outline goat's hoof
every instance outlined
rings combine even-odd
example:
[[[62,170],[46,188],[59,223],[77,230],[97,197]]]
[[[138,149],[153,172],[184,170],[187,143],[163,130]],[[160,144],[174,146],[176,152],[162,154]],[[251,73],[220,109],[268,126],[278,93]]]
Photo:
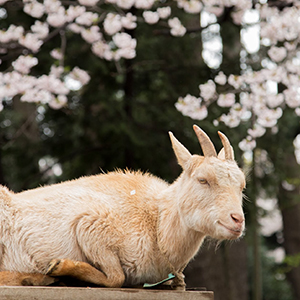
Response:
[[[186,290],[186,286],[184,285],[178,285],[174,286],[171,286],[173,290],[181,291],[185,291]]]
[[[57,259],[53,259],[49,264],[46,271],[46,275],[50,275],[54,276],[59,274],[59,269],[60,269],[59,267],[62,261],[63,260]]]

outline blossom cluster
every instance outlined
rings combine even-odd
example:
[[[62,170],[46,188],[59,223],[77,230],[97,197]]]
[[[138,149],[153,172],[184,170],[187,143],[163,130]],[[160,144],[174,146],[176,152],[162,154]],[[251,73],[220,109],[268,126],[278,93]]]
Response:
[[[164,27],[167,22],[172,36],[184,36],[187,30],[180,20],[172,14],[171,6],[152,0],[82,0],[65,2],[58,0],[22,0],[22,9],[24,13],[32,17],[34,21],[28,29],[11,23],[7,28],[0,28],[0,53],[4,55],[13,49],[20,49],[22,54],[12,62],[13,72],[6,72],[0,73],[1,78],[6,78],[0,82],[0,100],[10,99],[19,93],[23,101],[53,103],[53,99],[61,99],[55,103],[64,103],[68,93],[68,88],[61,93],[47,90],[47,85],[38,88],[37,84],[41,84],[41,79],[29,76],[31,68],[40,62],[33,56],[43,50],[43,45],[52,37],[63,32],[66,38],[72,34],[79,35],[90,46],[93,53],[100,58],[111,61],[116,61],[122,59],[133,59],[136,55],[137,40],[130,35],[130,30],[134,30],[138,26],[138,22],[153,24],[159,23],[160,19],[164,21]],[[199,0],[176,0],[177,6],[188,13],[197,14],[202,10],[204,4]],[[64,49],[62,45],[56,45],[50,53],[54,61],[58,61],[61,66],[64,62]],[[55,77],[63,85],[68,74],[66,72],[62,72]],[[141,19],[127,11],[133,7],[140,11]],[[5,4],[13,0],[0,0],[0,4],[5,8]],[[53,81],[53,75],[49,69],[50,74],[43,77]],[[27,87],[26,91],[19,86],[23,85]],[[18,78],[15,82],[11,78]],[[29,86],[33,89],[30,93]],[[81,84],[87,84],[88,80]]]
[[[300,41],[300,6],[299,2],[291,0],[293,6],[280,10],[275,7],[270,7],[266,4],[258,4],[256,8],[260,17],[260,37],[261,45],[267,48],[267,57],[262,60],[262,66],[260,70],[254,71],[250,68],[241,74],[227,76],[220,71],[214,79],[199,85],[199,95],[196,106],[195,101],[191,101],[191,95],[179,98],[175,107],[184,114],[195,119],[205,119],[207,114],[199,114],[200,110],[206,110],[213,102],[221,107],[228,108],[228,112],[221,115],[215,120],[215,124],[222,122],[227,126],[233,128],[247,121],[250,125],[245,138],[238,144],[243,151],[252,151],[256,146],[256,139],[262,137],[268,129],[276,134],[278,121],[283,114],[285,107],[294,109],[296,115],[300,116],[300,58],[297,52]],[[234,5],[238,5],[235,10],[241,12],[239,23],[243,22],[243,16],[248,10],[250,1],[232,1],[228,0],[219,2],[230,2]],[[217,5],[210,11],[218,16],[220,12],[216,7],[222,10],[222,6]],[[208,1],[206,9],[215,1]],[[244,7],[240,4],[244,2]]]
[[[202,120],[206,118],[208,114],[208,111],[205,105],[201,105],[203,100],[199,97],[191,96],[193,95],[188,94],[188,95],[183,98],[181,96],[178,101],[175,105],[178,110],[182,112],[183,115],[188,116],[196,120]]]
[[[52,109],[61,109],[67,102],[67,95],[70,91],[70,87],[68,87],[67,83],[61,80],[61,76],[64,72],[63,68],[52,66],[49,75],[44,75],[37,77],[29,75],[31,68],[38,64],[37,58],[29,55],[25,56],[21,55],[18,59],[13,62],[13,71],[4,73],[0,73],[0,95],[4,99],[12,98],[17,95],[21,95],[20,100],[26,102],[32,102],[47,103]],[[72,71],[68,73],[69,77],[77,81],[82,85],[86,84],[90,80],[89,75],[85,71],[75,67]]]
[[[63,32],[74,35],[79,35],[88,44],[95,55],[102,59],[113,61],[124,59],[133,59],[136,55],[137,40],[129,33],[141,23],[156,24],[168,25],[171,35],[180,37],[186,34],[187,30],[184,24],[173,12],[167,2],[151,0],[82,0],[65,2],[58,0],[23,0],[23,11],[35,20],[28,29],[14,24],[0,30],[0,53],[4,55],[12,49],[20,48],[24,50],[21,55],[11,62],[11,70],[0,73],[0,100],[10,99],[19,94],[22,101],[49,103],[53,107],[58,108],[64,105],[71,88],[68,84],[70,79],[77,81],[81,87],[89,82],[89,74],[73,65],[71,72],[66,72],[67,68],[64,68],[64,48],[58,44],[50,53],[55,63],[59,62],[60,67],[52,67],[48,74],[36,77],[30,74],[32,69],[39,63],[35,54],[42,50],[44,43],[47,43],[49,36]],[[288,0],[291,6],[280,10],[275,7],[271,7],[264,1],[259,1],[254,10],[259,11],[260,37],[261,46],[267,47],[266,56],[261,63],[261,70],[253,72],[250,67],[242,74],[226,76],[223,72],[219,72],[213,79],[199,85],[199,95],[193,96],[189,94],[185,97],[180,97],[175,107],[184,114],[194,119],[201,120],[207,118],[209,106],[213,103],[229,111],[216,118],[215,123],[222,122],[231,127],[237,127],[243,122],[251,123],[248,134],[239,146],[245,151],[253,149],[256,144],[256,139],[264,135],[269,127],[275,132],[277,124],[286,106],[294,109],[296,114],[300,116],[300,57],[296,55],[300,39],[300,3],[295,0]],[[249,0],[174,0],[178,7],[189,14],[198,14],[203,11],[219,17],[223,14],[226,7],[230,7],[231,17],[235,24],[245,25],[244,15],[252,9],[253,1]],[[133,7],[141,17],[127,12]],[[11,0],[0,0],[0,5],[4,5]],[[281,90],[277,91],[280,84]]]

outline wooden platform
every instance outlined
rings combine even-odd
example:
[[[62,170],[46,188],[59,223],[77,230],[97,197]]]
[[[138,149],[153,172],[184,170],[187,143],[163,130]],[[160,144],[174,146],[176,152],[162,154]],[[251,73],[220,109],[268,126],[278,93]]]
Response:
[[[78,300],[214,300],[213,292],[205,291],[177,291],[157,290],[135,289],[120,289],[98,288],[58,287],[0,287],[0,300]]]

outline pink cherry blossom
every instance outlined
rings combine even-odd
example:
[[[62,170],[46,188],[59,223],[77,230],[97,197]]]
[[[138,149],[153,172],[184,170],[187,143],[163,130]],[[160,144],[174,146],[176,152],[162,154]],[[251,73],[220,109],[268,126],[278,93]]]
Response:
[[[221,71],[220,71],[216,77],[215,76],[214,80],[217,84],[224,85],[226,84],[227,78],[225,74]]]
[[[58,66],[52,65],[50,71],[49,75],[52,75],[56,77],[56,78],[60,78],[61,76],[64,72],[64,68],[62,66]]]
[[[135,0],[135,7],[141,9],[150,9],[153,5],[155,1],[156,0]]]
[[[239,89],[242,84],[244,80],[243,81],[243,76],[237,76],[232,74],[230,75],[229,75],[228,79],[228,83],[234,87],[234,88]]]
[[[92,6],[96,5],[99,1],[100,0],[78,0],[78,2],[82,5],[88,6]]]
[[[133,50],[136,46],[136,39],[133,39],[129,34],[122,32],[124,33],[118,33],[113,36],[113,40],[116,46],[120,48],[133,48]]]
[[[51,108],[54,109],[60,109],[66,105],[68,101],[68,98],[64,95],[59,95],[56,97],[52,97],[48,103]]]
[[[263,136],[265,134],[266,130],[265,128],[257,124],[255,124],[253,128],[249,128],[248,131],[247,131],[250,136],[255,139],[256,138]]]
[[[200,92],[200,96],[205,100],[209,100],[215,96],[216,92],[216,86],[214,82],[215,81],[209,80],[207,83],[199,85]]]
[[[39,39],[37,35],[30,33],[28,33],[24,36],[19,38],[19,40],[18,40],[20,44],[29,49],[33,52],[35,53],[39,50],[43,43],[43,41]]]
[[[191,1],[184,0],[180,0],[176,2],[178,2],[179,7],[184,9],[185,12],[193,14],[200,13],[200,10],[201,12],[203,6],[201,2],[197,0],[189,0]]]
[[[77,34],[81,34],[82,30],[86,29],[85,28],[81,26],[79,26],[79,25],[75,23],[70,23],[72,24],[69,24],[67,28],[73,32]]]
[[[57,13],[53,13],[48,15],[47,20],[48,24],[52,26],[53,27],[60,27],[64,25],[67,21],[67,17],[66,16],[63,7],[61,11]]]
[[[61,1],[57,0],[45,0],[43,1],[44,3],[45,9],[48,14],[59,12],[57,11],[60,10],[62,6]]]
[[[7,43],[11,41],[15,41],[23,37],[24,32],[24,28],[20,26],[10,25],[6,31],[2,30],[0,30],[0,42],[3,43]]]
[[[63,58],[63,54],[61,53],[60,49],[53,49],[50,53],[50,54],[54,59],[61,60]]]
[[[108,35],[113,35],[121,30],[122,28],[121,16],[117,14],[112,13],[108,13],[103,23],[104,29]]]
[[[69,90],[61,80],[52,75],[46,76],[48,75],[42,75],[41,77],[37,78],[36,86],[43,90],[48,91],[52,93],[59,94],[68,94],[69,92]]]
[[[231,107],[235,102],[235,94],[231,93],[226,93],[228,94],[223,94],[219,95],[219,97],[217,101],[217,104],[221,107]]]
[[[82,30],[81,33],[82,38],[90,44],[95,42],[101,39],[102,37],[102,33],[100,32],[100,28],[97,26],[92,26],[90,27]]]
[[[208,113],[206,106],[202,105],[202,100],[201,98],[197,98],[189,94],[184,97],[184,98],[180,97],[176,103],[175,106],[183,115],[191,117],[192,119],[201,120],[205,119],[207,117]]]
[[[251,137],[250,137],[243,139],[239,144],[239,148],[243,151],[245,152],[250,151],[252,151],[256,146],[256,141],[251,139]]]
[[[282,116],[282,109],[278,107],[279,108],[273,109],[268,109],[266,108],[262,110],[259,114],[257,119],[257,123],[263,127],[269,128],[274,127],[277,123],[278,119]]]
[[[52,93],[46,90],[42,90],[37,88],[33,88],[33,89],[26,90],[25,93],[21,96],[20,100],[24,102],[34,102],[43,103],[45,104],[50,102],[54,97]]]
[[[220,121],[222,122],[227,126],[231,128],[235,128],[235,127],[239,126],[241,120],[238,118],[233,114],[223,114],[222,116],[221,114]]]
[[[67,22],[71,22],[75,20],[75,19],[81,15],[86,12],[86,8],[83,6],[73,6],[71,5],[66,11],[66,18]]]
[[[286,48],[282,47],[277,47],[273,46],[268,52],[268,54],[273,61],[275,62],[279,62],[283,60],[286,56],[287,55],[287,51]]]
[[[92,50],[94,54],[98,56],[107,60],[112,60],[113,58],[113,54],[111,50],[109,45],[105,42],[101,40],[98,41],[92,44]]]
[[[23,74],[27,74],[29,73],[31,68],[36,65],[38,64],[38,59],[35,57],[29,56],[25,56],[21,55],[23,56],[19,56],[17,60],[12,63],[13,66],[15,70]]]
[[[118,60],[122,58],[131,59],[132,59],[136,56],[136,52],[134,48],[129,48],[129,47],[127,48],[123,48],[117,49],[114,53],[114,60]]]
[[[113,36],[113,41],[114,43],[119,49],[116,50],[114,54],[114,60],[118,60],[123,57],[124,58],[130,59],[134,58],[136,54],[135,50],[136,46],[136,40],[132,38],[129,34],[125,33],[118,33]]]
[[[28,75],[23,75],[21,76],[16,78],[15,76],[12,77],[10,81],[10,82],[14,81],[17,92],[15,95],[24,93],[28,90],[32,89],[36,84],[36,77]]]
[[[90,77],[87,72],[77,67],[76,67],[70,72],[69,76],[74,79],[79,81],[82,85],[86,85],[90,80]],[[65,93],[60,93],[63,94]]]
[[[100,16],[96,13],[88,12],[84,12],[84,13],[77,17],[76,19],[76,23],[80,25],[90,26],[96,22],[98,21],[99,17]]]
[[[122,27],[126,28],[127,29],[133,29],[137,27],[137,22],[136,24],[137,19],[138,18],[130,13],[127,13],[125,16],[121,17],[121,23]]]
[[[284,103],[284,95],[280,93],[281,94],[273,95],[267,95],[265,96],[266,104],[271,108],[275,108],[279,106]]]
[[[159,20],[159,14],[157,12],[149,11],[145,11],[143,12],[143,16],[144,18],[146,23],[150,24],[154,24],[158,22]]]
[[[115,2],[120,8],[125,9],[129,9],[134,5],[135,1],[136,0],[116,0],[116,2]]]
[[[296,108],[300,106],[300,92],[299,87],[295,86],[291,86],[290,88],[284,90],[283,93],[285,97],[285,101],[288,106],[292,108]]]
[[[48,36],[49,32],[49,27],[47,23],[43,23],[39,21],[36,21],[31,27],[32,32],[34,33],[37,38],[42,39],[46,38]]]
[[[174,36],[183,36],[186,32],[186,28],[181,24],[180,20],[176,17],[168,20],[168,25],[169,25],[171,29],[170,33]]]
[[[165,7],[161,7],[157,9],[157,13],[158,13],[160,19],[164,19],[168,18],[171,14],[171,7],[169,6]]]
[[[35,18],[41,18],[43,15],[45,11],[45,9],[44,5],[34,0],[31,0],[31,2],[25,4],[24,7],[24,12],[25,12]]]

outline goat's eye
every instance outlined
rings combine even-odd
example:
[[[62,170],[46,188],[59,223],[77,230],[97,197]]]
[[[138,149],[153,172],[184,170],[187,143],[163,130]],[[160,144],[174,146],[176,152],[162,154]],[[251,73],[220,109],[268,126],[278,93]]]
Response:
[[[208,183],[206,179],[202,178],[200,178],[199,181],[201,184],[207,184]]]

